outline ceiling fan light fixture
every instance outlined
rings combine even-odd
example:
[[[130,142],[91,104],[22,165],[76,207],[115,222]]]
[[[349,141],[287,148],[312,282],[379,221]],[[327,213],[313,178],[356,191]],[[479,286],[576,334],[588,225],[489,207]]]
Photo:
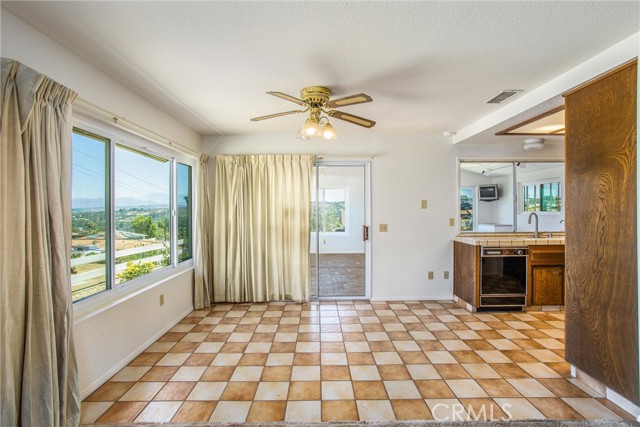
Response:
[[[300,131],[301,135],[305,136],[308,138],[310,138],[317,135],[321,133],[320,129],[318,125],[317,121],[310,117],[305,122]]]
[[[322,131],[322,137],[326,140],[333,140],[337,139],[337,133],[331,124],[327,121],[327,123],[323,126]]]

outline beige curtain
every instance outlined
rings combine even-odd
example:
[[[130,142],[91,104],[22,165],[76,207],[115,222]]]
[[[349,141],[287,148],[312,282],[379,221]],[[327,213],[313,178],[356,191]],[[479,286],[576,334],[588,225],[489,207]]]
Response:
[[[250,156],[217,156],[215,192],[214,247],[214,280],[215,300],[234,302],[248,301],[255,302],[289,299],[297,301],[307,301],[310,297],[310,263],[309,259],[310,231],[310,205],[313,157],[309,155],[254,155]]]
[[[211,235],[212,231],[211,212],[211,207],[208,189],[208,164],[209,156],[203,153],[199,153],[196,169],[196,186],[197,190],[196,207],[196,234],[197,238],[195,246],[195,271],[194,308],[199,309],[210,307],[213,293],[213,262],[211,250]]]
[[[76,96],[74,92],[15,61],[2,58],[2,112],[0,154],[0,172],[2,180],[0,194],[0,349],[0,377],[1,395],[0,426],[66,426],[79,424],[79,394],[76,362],[72,336],[73,321],[70,282],[71,222],[71,104]]]

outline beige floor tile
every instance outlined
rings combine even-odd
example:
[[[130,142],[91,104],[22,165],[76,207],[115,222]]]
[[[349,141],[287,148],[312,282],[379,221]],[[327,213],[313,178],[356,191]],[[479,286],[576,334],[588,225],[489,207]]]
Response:
[[[321,413],[321,403],[319,399],[314,401],[291,401],[287,402],[285,417],[285,421],[298,422],[320,422],[322,418]]]
[[[413,381],[409,380],[403,381],[384,381],[385,388],[386,388],[389,399],[393,400],[398,399],[420,399],[421,395]]]
[[[356,365],[349,367],[351,375],[352,380],[357,381],[364,381],[381,380],[381,378],[377,368],[375,365]]]
[[[399,356],[397,352],[373,352],[373,356],[377,365],[401,364],[403,363]]]
[[[80,423],[83,424],[93,423],[107,410],[113,405],[113,402],[90,402],[84,401],[81,405],[81,412]]]
[[[441,344],[449,351],[464,350],[471,350],[471,348],[466,344],[465,344],[463,340],[440,340]]]
[[[498,350],[477,350],[476,353],[487,363],[511,363],[512,361]]]
[[[485,363],[478,363],[476,364],[462,364],[462,367],[470,374],[472,378],[477,379],[498,379],[503,377],[495,371],[491,366]]]
[[[187,400],[196,400],[215,401],[220,399],[227,385],[227,382],[198,382],[193,389],[187,398]]]
[[[505,413],[509,419],[517,420],[538,419],[545,419],[546,417],[533,405],[525,398],[494,398],[494,399]]]
[[[122,401],[149,401],[153,399],[153,398],[164,385],[166,383],[160,382],[138,382],[125,393],[119,400]]]
[[[542,363],[517,363],[518,366],[528,373],[531,377],[536,378],[560,378],[561,376],[555,371],[548,367]]]
[[[345,342],[345,348],[347,352],[358,352],[360,353],[365,352],[369,352],[371,351],[368,342],[364,341],[354,341],[352,342]]]
[[[507,381],[523,396],[529,398],[529,397],[536,398],[555,397],[555,395],[548,389],[535,379],[508,379]]]
[[[391,421],[396,419],[391,403],[387,400],[358,400],[356,401],[359,417],[361,421]]]
[[[222,401],[217,403],[216,407],[209,420],[211,422],[245,422],[252,402],[248,401],[236,402],[238,401]]]
[[[430,398],[425,400],[425,402],[428,406],[434,420],[439,421],[466,421],[468,416],[462,404],[458,399],[444,398]]]
[[[293,366],[292,371],[291,377],[291,381],[317,381],[321,380],[320,371],[321,373],[320,366]]]
[[[214,359],[210,366],[237,366],[238,363],[243,353],[219,353]]]
[[[420,348],[415,341],[393,341],[393,344],[395,348],[398,352],[418,352],[422,350]]]
[[[272,344],[271,342],[250,342],[247,346],[245,350],[245,354],[250,353],[267,353],[270,351]]]
[[[264,368],[261,366],[238,366],[231,377],[229,381],[260,381]]]
[[[298,353],[316,353],[320,352],[320,343],[318,342],[297,342],[295,352]]]
[[[122,382],[137,381],[145,374],[152,368],[149,366],[127,366],[121,370],[108,381],[113,382]]]
[[[289,386],[289,382],[260,382],[257,389],[254,399],[255,401],[264,400],[286,400],[288,395]]]
[[[321,365],[348,365],[347,357],[346,353],[321,353]]]
[[[202,366],[188,367],[183,366],[178,369],[175,374],[171,377],[170,381],[197,381],[201,378],[205,371],[206,371],[207,367]]]
[[[619,420],[623,419],[614,412],[607,408],[595,399],[593,398],[563,398],[562,400],[587,419],[598,419]]]
[[[147,422],[169,422],[174,416],[183,402],[150,402],[144,409],[135,420],[136,423]]]
[[[407,365],[406,367],[410,375],[413,380],[423,380],[440,379],[441,377],[437,370],[430,364],[418,364],[414,365]]]
[[[527,352],[536,359],[541,362],[546,363],[561,362],[565,362],[564,358],[561,357],[551,351],[546,349],[540,350],[528,350]]]
[[[471,398],[488,397],[488,395],[476,381],[472,379],[453,379],[449,380],[445,380],[447,384],[456,396],[458,398]]]
[[[351,381],[322,381],[321,384],[322,396],[322,400],[351,400],[355,399],[352,385]]]
[[[293,365],[293,361],[294,353],[270,353],[266,362],[266,366],[289,366]]]
[[[426,351],[425,353],[427,357],[428,357],[432,364],[453,364],[457,362],[453,356],[447,351]]]

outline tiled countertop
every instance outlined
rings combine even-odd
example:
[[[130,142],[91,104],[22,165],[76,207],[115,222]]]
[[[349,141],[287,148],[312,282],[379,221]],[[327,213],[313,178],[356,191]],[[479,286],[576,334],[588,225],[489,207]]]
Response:
[[[565,240],[564,233],[553,233],[551,237],[547,237],[547,233],[538,238],[533,238],[532,233],[471,233],[459,234],[453,239],[455,241],[476,246],[506,247],[510,247],[534,245],[565,245]]]

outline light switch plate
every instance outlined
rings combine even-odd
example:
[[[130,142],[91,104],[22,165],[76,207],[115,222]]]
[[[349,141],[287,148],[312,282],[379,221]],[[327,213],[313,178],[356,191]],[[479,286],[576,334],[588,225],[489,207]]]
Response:
[[[428,274],[428,280],[433,280],[434,278],[434,273],[433,271],[429,271]]]
[[[443,276],[443,278],[446,279],[444,280],[449,279],[449,271],[444,271]]]
[[[427,200],[422,200],[421,203],[421,208],[426,210],[428,205]]]
[[[388,225],[386,224],[380,224],[379,227],[379,231],[382,232],[387,232],[388,230]]]
[[[451,227],[455,226],[455,218],[449,218],[449,226]]]

